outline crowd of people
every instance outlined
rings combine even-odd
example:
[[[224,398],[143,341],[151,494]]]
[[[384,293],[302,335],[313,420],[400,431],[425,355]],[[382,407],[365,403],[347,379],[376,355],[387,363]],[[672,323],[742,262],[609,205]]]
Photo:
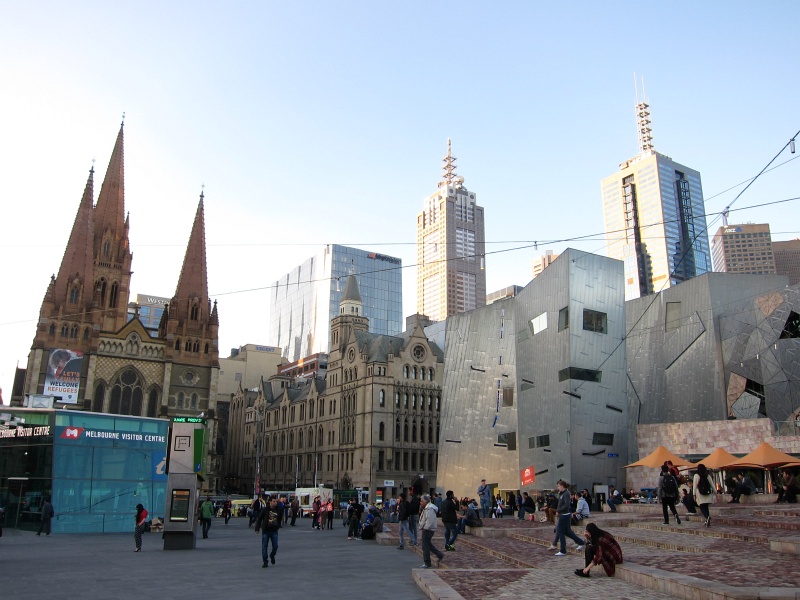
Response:
[[[384,522],[398,524],[399,550],[422,544],[423,568],[432,568],[432,555],[442,562],[446,552],[455,551],[458,536],[467,533],[467,528],[483,527],[483,519],[515,516],[519,520],[537,520],[554,525],[553,537],[549,550],[556,550],[554,556],[567,556],[567,539],[573,540],[575,550],[584,552],[584,568],[574,570],[579,577],[589,577],[593,568],[601,565],[608,576],[614,576],[616,565],[623,562],[622,550],[613,536],[593,523],[582,523],[591,517],[592,498],[588,489],[571,491],[568,482],[559,479],[556,490],[536,494],[520,491],[494,494],[482,479],[474,498],[456,498],[452,490],[442,494],[419,494],[412,488],[389,499],[380,506],[363,504],[354,498],[349,500],[343,513],[348,539],[371,540],[384,530]],[[678,525],[682,523],[676,507],[682,504],[688,513],[696,515],[699,509],[706,527],[711,527],[710,506],[723,491],[711,470],[701,463],[690,476],[681,474],[669,460],[661,466],[656,487],[642,490],[642,495],[618,490],[610,485],[606,502],[613,513],[625,501],[654,501],[661,504],[664,524],[670,524],[670,513]],[[260,493],[248,507],[249,525],[262,534],[262,567],[274,566],[278,547],[278,530],[284,525],[294,526],[302,512],[297,498],[270,496]],[[797,477],[790,469],[781,469],[775,480],[776,502],[796,503],[800,485]],[[332,529],[335,511],[332,499],[323,500],[317,495],[311,506],[311,527],[319,531]],[[757,492],[751,477],[740,472],[728,486],[732,504],[739,502],[741,496]],[[208,537],[215,509],[208,496],[198,507],[198,517],[202,524],[203,538]],[[141,551],[141,535],[145,527],[148,512],[138,504],[134,534],[137,552]],[[440,519],[444,530],[442,550],[433,541]],[[227,523],[232,511],[229,498],[222,506],[221,513]],[[582,538],[571,527],[585,525]],[[48,523],[43,519],[42,529],[49,534]]]

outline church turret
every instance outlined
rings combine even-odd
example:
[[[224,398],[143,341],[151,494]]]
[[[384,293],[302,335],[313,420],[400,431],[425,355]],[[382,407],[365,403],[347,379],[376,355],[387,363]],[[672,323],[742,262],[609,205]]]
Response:
[[[351,333],[355,331],[369,331],[369,319],[362,315],[363,305],[356,277],[352,273],[348,278],[341,298],[339,315],[331,321],[330,351],[341,350],[348,343]]]
[[[125,214],[124,199],[124,127],[121,125],[94,211],[93,251],[94,255],[94,294],[93,301],[96,312],[100,317],[100,326],[102,330],[119,330],[127,321],[127,307],[129,299],[132,258],[129,246],[128,232],[130,223]]]
[[[208,292],[204,220],[204,194],[201,194],[176,291],[164,315],[166,322],[164,332],[171,341],[171,351],[174,357],[181,356],[193,361],[204,362],[211,360],[215,366],[218,362],[218,315],[215,302],[212,308]]]
[[[88,330],[92,316],[89,312],[91,308],[94,273],[92,255],[93,211],[93,168],[89,174],[68,242],[57,275],[52,277],[44,297],[40,311],[39,327],[33,344],[33,348],[43,348],[60,336],[72,340],[70,343],[77,348],[84,347],[90,336]]]

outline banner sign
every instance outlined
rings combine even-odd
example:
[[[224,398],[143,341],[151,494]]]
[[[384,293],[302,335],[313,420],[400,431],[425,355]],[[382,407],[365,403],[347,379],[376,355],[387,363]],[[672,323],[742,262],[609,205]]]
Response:
[[[104,440],[111,442],[133,442],[153,444],[157,446],[162,446],[166,445],[167,439],[164,435],[153,433],[146,433],[108,430],[92,429],[75,426],[59,426],[55,428],[59,439],[69,440],[96,441]]]
[[[529,467],[521,470],[521,486],[526,486],[535,483],[535,475],[534,466],[532,465]]]
[[[56,349],[51,351],[49,355],[43,393],[46,396],[54,396],[58,402],[69,404],[78,404],[80,378],[82,366],[82,353],[65,349]]]

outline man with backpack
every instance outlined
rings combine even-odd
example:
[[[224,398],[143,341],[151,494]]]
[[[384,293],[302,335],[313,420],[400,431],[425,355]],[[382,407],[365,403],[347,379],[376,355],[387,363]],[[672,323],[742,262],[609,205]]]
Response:
[[[668,508],[672,512],[679,526],[681,521],[676,509],[675,504],[678,499],[679,493],[678,481],[670,472],[668,464],[664,464],[661,468],[661,472],[657,492],[662,505],[664,521],[665,526],[669,524]]]

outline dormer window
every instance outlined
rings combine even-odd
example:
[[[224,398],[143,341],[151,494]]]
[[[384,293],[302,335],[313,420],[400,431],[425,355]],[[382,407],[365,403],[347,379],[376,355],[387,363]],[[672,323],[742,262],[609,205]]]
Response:
[[[103,251],[103,255],[107,258],[110,254],[110,242],[111,241],[107,240],[104,242]]]
[[[70,290],[69,295],[69,304],[77,304],[79,300],[79,296],[80,292],[78,285],[74,285]]]
[[[192,304],[190,311],[190,319],[195,321],[199,319],[199,308],[197,303],[196,302]]]

